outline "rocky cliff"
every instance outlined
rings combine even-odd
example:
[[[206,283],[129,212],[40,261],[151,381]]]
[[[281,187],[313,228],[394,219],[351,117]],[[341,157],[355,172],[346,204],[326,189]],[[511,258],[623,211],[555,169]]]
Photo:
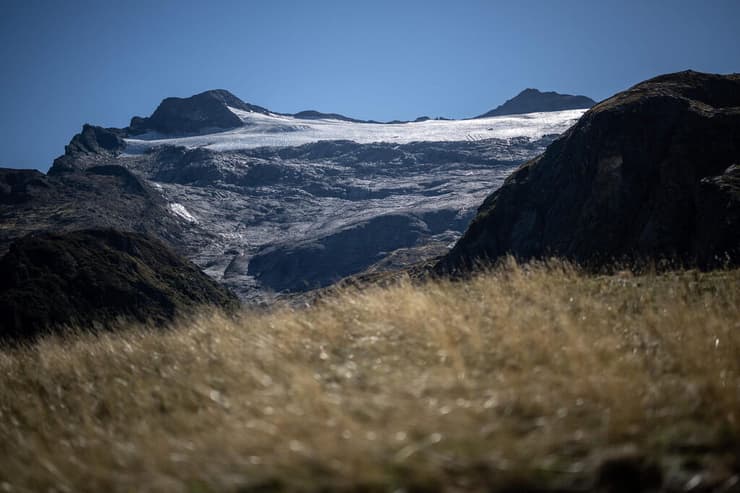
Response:
[[[244,102],[226,90],[219,89],[206,91],[187,98],[177,98],[173,97],[164,99],[158,107],[150,117],[133,117],[127,131],[128,135],[136,135],[148,132],[155,132],[168,135],[179,135],[197,133],[212,129],[226,129],[241,126],[242,122],[233,112],[229,111],[228,107],[265,114],[269,112],[264,108]]]
[[[67,231],[97,227],[140,232],[162,240],[171,246],[179,248],[183,246],[184,222],[170,213],[165,200],[146,180],[119,165],[95,163],[86,169],[59,171],[46,175],[34,170],[0,169],[0,255],[6,252],[11,242],[33,232],[46,231]],[[95,154],[93,159],[107,159],[99,154]],[[77,165],[87,155],[77,156]]]
[[[522,165],[506,180],[503,186],[486,199],[465,234],[436,268],[441,271],[466,269],[479,261],[492,260],[509,253],[523,259],[555,255],[595,266],[618,260],[655,259],[664,258],[705,267],[740,261],[740,91],[740,75],[714,75],[688,71],[657,77],[639,84],[595,106],[540,156]]]

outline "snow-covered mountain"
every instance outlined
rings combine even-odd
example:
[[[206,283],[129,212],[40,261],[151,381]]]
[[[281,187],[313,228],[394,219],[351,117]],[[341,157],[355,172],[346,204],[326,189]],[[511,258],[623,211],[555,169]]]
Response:
[[[149,118],[134,117],[129,128],[107,129],[87,125],[75,136],[50,171],[48,180],[71,183],[69,177],[120,167],[139,179],[167,219],[177,225],[177,234],[160,235],[216,279],[228,285],[245,299],[265,300],[275,292],[303,290],[324,285],[376,265],[394,264],[388,258],[413,261],[444,253],[461,234],[483,198],[500,185],[518,164],[536,155],[580,117],[584,109],[461,120],[427,120],[389,124],[352,120],[339,115],[305,112],[287,116],[247,103],[220,89],[185,98],[167,98]],[[119,222],[137,230],[137,215],[126,216],[125,207],[119,207]],[[156,229],[151,220],[142,229]]]
[[[297,146],[320,141],[346,140],[361,144],[379,143],[396,144],[407,144],[413,142],[447,142],[476,141],[522,137],[533,139],[562,132],[564,122],[573,122],[582,114],[583,110],[532,113],[520,115],[462,120],[429,120],[413,122],[382,124],[331,119],[304,119],[293,116],[242,110],[228,107],[241,121],[241,125],[230,130],[180,137],[153,132],[126,139],[126,154],[141,153],[163,145],[171,145],[220,151],[226,151],[264,147],[276,147]]]

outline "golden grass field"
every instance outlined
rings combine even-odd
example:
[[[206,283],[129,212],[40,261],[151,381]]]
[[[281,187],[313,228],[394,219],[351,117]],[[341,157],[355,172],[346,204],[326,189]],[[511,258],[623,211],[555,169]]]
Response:
[[[45,339],[31,347],[0,350],[0,491],[532,491],[542,489],[565,491],[634,491],[643,486],[670,491],[737,491],[740,461],[740,270],[667,272],[660,274],[594,276],[562,263],[518,265],[511,261],[467,281],[400,282],[391,286],[344,290],[303,309],[283,307],[240,314],[235,318],[212,312],[180,322],[167,331],[133,327],[116,333]]]

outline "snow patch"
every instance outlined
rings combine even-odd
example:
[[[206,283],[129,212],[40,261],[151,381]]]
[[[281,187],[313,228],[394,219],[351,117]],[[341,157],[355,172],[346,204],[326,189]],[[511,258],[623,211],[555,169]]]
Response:
[[[168,207],[171,212],[178,217],[188,222],[194,223],[198,223],[197,218],[190,213],[182,204],[178,203],[169,203]]]

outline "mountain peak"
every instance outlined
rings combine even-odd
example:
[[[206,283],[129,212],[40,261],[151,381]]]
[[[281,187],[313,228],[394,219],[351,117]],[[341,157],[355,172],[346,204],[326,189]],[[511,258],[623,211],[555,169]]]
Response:
[[[538,112],[559,111],[565,110],[590,108],[597,103],[593,100],[585,96],[577,95],[560,94],[552,91],[547,92],[543,92],[535,88],[526,88],[513,98],[508,100],[503,104],[492,110],[477,117],[478,118]]]
[[[268,114],[268,109],[246,103],[225,89],[214,89],[202,92],[187,98],[169,97],[163,100],[151,116],[146,118],[138,117],[133,117],[128,130],[130,134],[135,135],[152,131],[169,135],[191,134],[214,128],[227,129],[242,126],[242,121],[227,107],[231,107],[247,111]]]
[[[229,91],[225,89],[212,89],[194,95],[189,98],[168,98],[165,100],[189,100],[198,101],[213,100],[225,105],[247,111],[270,112],[264,108],[246,103]]]
[[[225,89],[210,89],[197,94],[192,97],[201,96],[207,96],[220,97],[231,98],[239,100],[234,94],[229,91]]]

